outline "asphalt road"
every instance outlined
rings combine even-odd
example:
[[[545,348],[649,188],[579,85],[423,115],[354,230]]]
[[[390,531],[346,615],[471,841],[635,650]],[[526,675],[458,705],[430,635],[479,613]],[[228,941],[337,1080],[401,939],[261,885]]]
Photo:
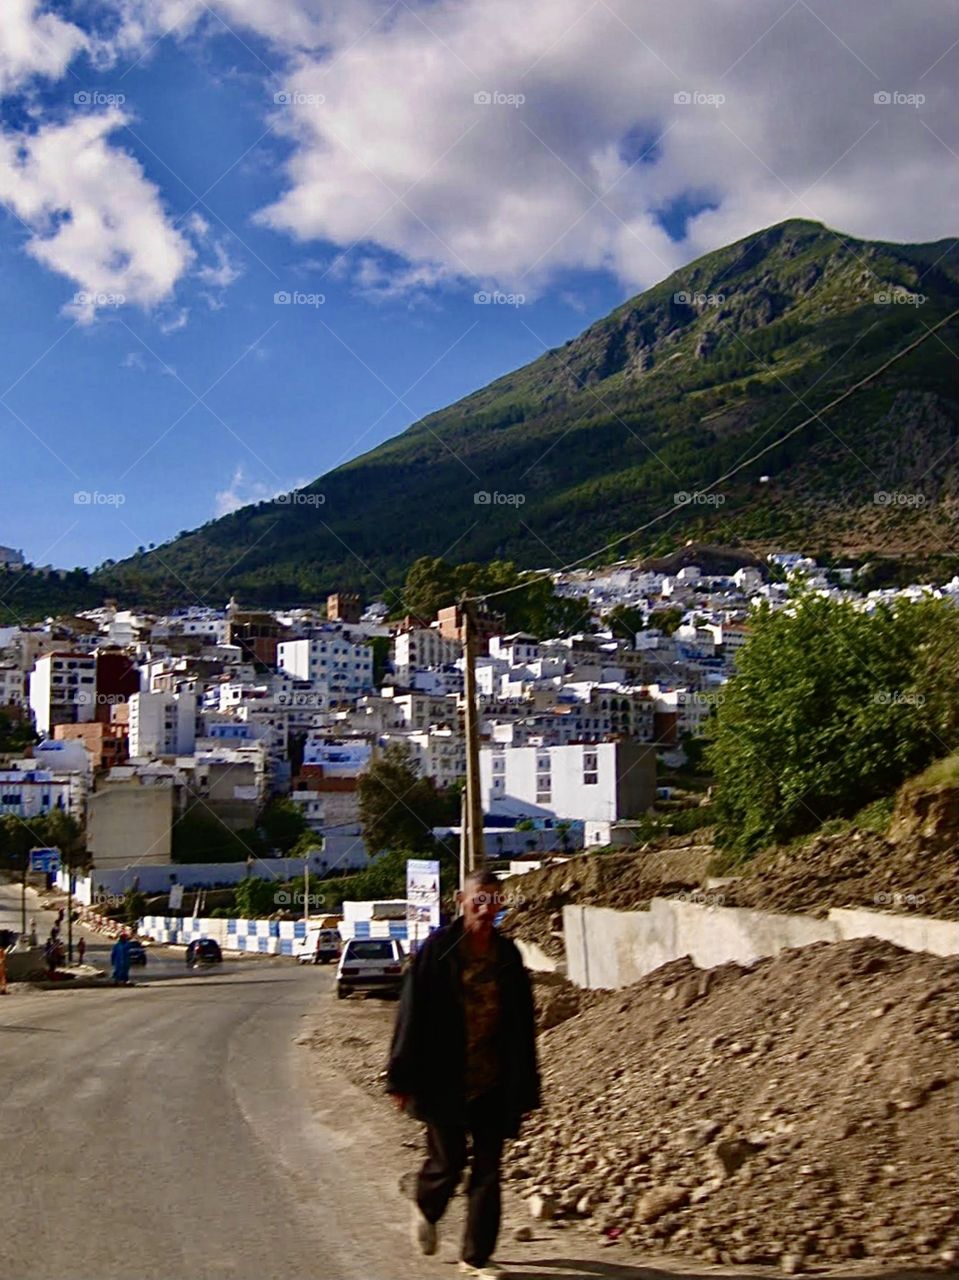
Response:
[[[441,1254],[428,1260],[413,1254],[408,1237],[409,1206],[399,1190],[399,1173],[418,1159],[408,1138],[417,1127],[393,1115],[304,1043],[312,1025],[335,1009],[346,1048],[363,1023],[346,1018],[354,1006],[334,1000],[329,968],[294,965],[287,959],[239,958],[194,975],[177,952],[152,951],[146,971],[135,970],[132,987],[39,991],[17,983],[0,1003],[0,1151],[3,1157],[3,1193],[0,1202],[0,1276],[5,1280],[442,1280],[452,1280],[461,1206],[444,1226]],[[620,1252],[602,1257],[567,1233],[538,1232],[532,1244],[516,1245],[505,1231],[500,1253],[518,1280],[627,1280],[677,1280],[681,1269],[633,1265]],[[87,958],[105,965],[108,944],[96,940]],[[7,915],[12,889],[0,885],[0,921]],[[38,913],[38,931],[50,922]]]

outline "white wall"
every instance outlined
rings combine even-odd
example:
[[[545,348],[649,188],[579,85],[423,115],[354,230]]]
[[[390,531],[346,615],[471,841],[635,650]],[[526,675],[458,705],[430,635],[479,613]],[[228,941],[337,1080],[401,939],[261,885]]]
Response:
[[[612,909],[566,905],[563,914],[568,977],[580,987],[614,989],[630,985],[662,965],[687,955],[700,968],[710,968],[732,961],[746,966],[786,949],[821,941],[833,941],[870,936],[882,938],[906,949],[945,955],[959,955],[959,922],[859,910],[833,909],[825,920],[810,916],[703,905],[689,900],[654,898],[646,912],[620,912]]]

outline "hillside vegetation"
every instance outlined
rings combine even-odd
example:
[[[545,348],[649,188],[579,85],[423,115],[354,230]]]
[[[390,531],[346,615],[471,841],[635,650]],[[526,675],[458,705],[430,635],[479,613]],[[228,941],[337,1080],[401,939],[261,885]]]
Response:
[[[184,580],[202,600],[215,581],[217,597],[233,592],[250,602],[276,603],[319,597],[331,587],[397,585],[417,557],[445,555],[453,544],[461,560],[511,559],[522,568],[571,559],[674,506],[676,512],[622,552],[662,552],[691,538],[763,548],[784,544],[860,556],[883,551],[906,557],[944,554],[954,548],[954,517],[959,504],[959,406],[955,391],[955,321],[827,416],[816,420],[720,489],[721,502],[683,501],[820,408],[959,306],[959,250],[952,242],[915,246],[856,241],[808,221],[788,221],[707,255],[621,306],[564,346],[411,426],[406,432],[306,486],[323,504],[270,502],[250,506],[100,572],[101,583],[144,598],[182,600]],[[475,502],[481,491],[522,496],[522,505]]]

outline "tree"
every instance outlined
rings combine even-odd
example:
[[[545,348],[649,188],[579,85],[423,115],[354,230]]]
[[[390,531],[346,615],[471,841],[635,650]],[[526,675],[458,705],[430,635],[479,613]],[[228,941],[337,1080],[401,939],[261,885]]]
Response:
[[[285,854],[296,845],[299,840],[308,830],[308,824],[301,808],[289,799],[276,798],[267,805],[262,814],[258,824],[258,828],[269,850],[278,849]]]
[[[367,848],[372,852],[401,849],[415,851],[429,850],[433,844],[432,828],[441,821],[441,807],[436,787],[432,780],[420,776],[411,752],[405,743],[390,743],[382,754],[358,780],[359,815]]]
[[[648,620],[648,627],[658,629],[664,636],[671,636],[682,622],[683,610],[677,607],[663,609],[650,613]]]
[[[248,877],[237,885],[234,896],[235,907],[238,915],[243,918],[263,918],[273,914],[284,905],[281,900],[278,904],[277,897],[280,888],[274,879],[265,880],[255,877]],[[291,899],[291,895],[285,895]]]
[[[787,609],[774,611],[765,606],[756,613],[749,640],[737,656],[737,673],[726,687],[715,718],[708,725],[707,759],[716,775],[719,836],[722,843],[744,851],[812,829],[829,818],[848,815],[894,790],[904,779],[959,746],[959,634],[954,607],[943,601],[896,602],[868,613],[849,603],[801,593]]]

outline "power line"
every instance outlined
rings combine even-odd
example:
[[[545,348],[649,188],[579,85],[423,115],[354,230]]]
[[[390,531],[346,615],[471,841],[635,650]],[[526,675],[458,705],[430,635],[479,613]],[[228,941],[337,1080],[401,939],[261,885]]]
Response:
[[[958,307],[852,386],[848,388],[818,411],[814,412],[776,439],[697,492],[702,495],[710,492],[782,444],[792,436],[835,407],[855,392],[868,384],[936,333],[941,328],[959,315]],[[586,562],[604,554],[670,516],[675,514],[678,508],[674,504],[641,525],[606,544],[554,570],[547,570],[528,575],[524,580],[510,586],[465,598],[464,603],[479,603],[524,589],[538,582],[572,570]]]

